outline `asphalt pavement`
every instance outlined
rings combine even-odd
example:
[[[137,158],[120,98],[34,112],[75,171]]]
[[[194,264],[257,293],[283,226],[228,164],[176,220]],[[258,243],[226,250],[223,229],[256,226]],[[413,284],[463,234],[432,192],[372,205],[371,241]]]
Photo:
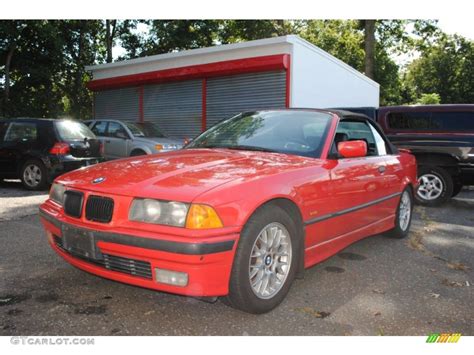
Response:
[[[275,311],[262,315],[251,315],[229,308],[220,301],[212,304],[189,298],[139,288],[99,278],[74,268],[65,262],[50,249],[37,215],[37,206],[48,196],[44,193],[33,193],[23,190],[18,182],[0,182],[0,335],[427,335],[434,332],[453,332],[474,336],[473,284],[474,238],[474,189],[464,191],[441,209],[416,206],[415,217],[409,237],[403,240],[392,239],[379,235],[362,240],[322,263],[307,270],[303,280],[296,280],[285,301]]]

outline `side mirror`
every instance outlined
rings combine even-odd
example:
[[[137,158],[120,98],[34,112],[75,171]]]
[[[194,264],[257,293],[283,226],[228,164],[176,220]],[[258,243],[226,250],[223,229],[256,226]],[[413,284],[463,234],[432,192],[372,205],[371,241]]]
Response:
[[[367,144],[365,141],[361,140],[355,140],[353,141],[347,141],[339,142],[338,145],[338,151],[341,156],[345,158],[349,158],[362,157],[367,155]]]

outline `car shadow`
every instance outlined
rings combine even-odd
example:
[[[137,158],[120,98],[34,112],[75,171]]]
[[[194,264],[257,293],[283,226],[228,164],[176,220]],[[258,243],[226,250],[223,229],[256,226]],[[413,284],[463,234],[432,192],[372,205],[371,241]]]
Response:
[[[48,186],[42,190],[37,191],[33,191],[25,189],[22,184],[20,180],[0,180],[0,198],[5,197],[23,197],[39,195],[47,194],[49,190],[49,186]]]

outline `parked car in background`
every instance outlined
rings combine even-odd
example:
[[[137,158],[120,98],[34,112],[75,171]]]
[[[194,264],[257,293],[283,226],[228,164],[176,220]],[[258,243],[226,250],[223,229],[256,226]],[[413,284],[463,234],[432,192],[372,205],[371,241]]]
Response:
[[[385,232],[396,239],[408,235],[412,214],[412,197],[417,184],[415,157],[392,146],[374,121],[359,115],[347,115],[329,111],[288,109],[244,113],[217,124],[196,138],[182,150],[164,153],[157,157],[140,157],[108,162],[83,170],[66,174],[55,180],[48,200],[40,206],[40,215],[51,247],[68,262],[81,269],[102,277],[142,287],[195,297],[225,297],[229,305],[247,312],[262,313],[275,308],[285,297],[296,275],[302,276],[305,269],[324,260],[362,238]]]
[[[416,194],[417,201],[425,205],[439,205],[460,192],[464,185],[474,185],[474,105],[441,105],[381,107],[378,111],[377,121],[383,129],[392,143],[401,148],[407,148],[416,156],[418,165],[418,177],[420,186]]]
[[[106,159],[114,159],[126,157],[165,152],[183,148],[183,141],[167,137],[154,122],[150,122],[122,121],[118,120],[98,119],[98,120],[85,121],[91,129],[104,145],[104,154]]]
[[[44,189],[54,178],[61,174],[81,167],[95,164],[103,160],[100,142],[87,126],[80,122],[67,119],[45,119],[20,118],[16,119],[0,119],[0,179],[13,178],[20,178],[25,188],[32,190]]]

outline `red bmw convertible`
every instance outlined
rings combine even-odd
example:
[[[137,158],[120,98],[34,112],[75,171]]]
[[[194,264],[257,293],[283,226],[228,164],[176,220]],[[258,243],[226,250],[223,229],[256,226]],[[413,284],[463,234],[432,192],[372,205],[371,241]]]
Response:
[[[305,269],[335,254],[352,243],[371,235],[386,233],[398,239],[406,236],[411,224],[413,193],[417,186],[415,158],[406,151],[398,151],[386,138],[378,126],[364,116],[336,111],[290,109],[244,113],[219,123],[199,136],[182,150],[156,155],[130,158],[83,168],[60,176],[51,187],[50,198],[40,206],[40,216],[52,248],[67,261],[82,270],[113,280],[162,291],[196,297],[223,297],[231,306],[247,312],[262,313],[273,309],[284,299],[295,277],[301,277]]]

